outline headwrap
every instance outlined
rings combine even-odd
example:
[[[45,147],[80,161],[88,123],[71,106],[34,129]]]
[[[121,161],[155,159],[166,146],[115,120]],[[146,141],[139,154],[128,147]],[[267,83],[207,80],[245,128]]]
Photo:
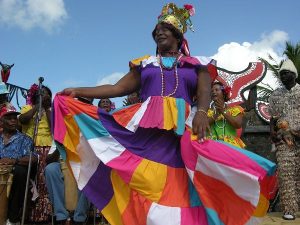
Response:
[[[187,31],[187,26],[190,30],[194,31],[193,29],[193,25],[190,19],[190,17],[194,15],[195,14],[195,10],[193,6],[188,4],[184,5],[184,8],[179,8],[173,3],[167,3],[163,8],[161,13],[158,18],[158,23],[167,23],[175,27],[179,32],[183,34]],[[184,37],[182,44],[180,48],[180,51],[185,55],[190,57],[190,53],[187,40]]]
[[[292,72],[296,74],[296,77],[298,77],[298,73],[296,68],[293,62],[289,59],[288,59],[284,61],[279,70],[279,73],[284,70]]]

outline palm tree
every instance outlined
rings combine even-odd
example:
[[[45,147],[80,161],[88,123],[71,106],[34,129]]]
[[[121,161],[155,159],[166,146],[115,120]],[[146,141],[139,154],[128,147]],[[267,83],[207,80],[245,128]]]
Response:
[[[298,42],[294,47],[291,42],[286,42],[286,46],[285,50],[283,54],[287,56],[294,64],[298,72],[298,76],[300,72],[300,42]],[[296,81],[300,84],[300,78],[299,75]]]
[[[260,60],[265,63],[266,63],[268,70],[270,70],[271,71],[273,76],[277,79],[279,79],[279,70],[284,60],[282,60],[278,63],[269,53],[268,55],[268,60],[267,60],[263,58],[259,57],[259,61]]]
[[[272,88],[269,84],[261,83],[265,86],[257,85],[257,100],[264,101],[264,102],[268,102],[268,99],[274,90],[274,88]]]

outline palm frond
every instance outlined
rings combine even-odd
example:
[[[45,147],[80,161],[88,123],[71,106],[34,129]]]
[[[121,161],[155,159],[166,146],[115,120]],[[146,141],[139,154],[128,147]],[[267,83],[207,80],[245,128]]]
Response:
[[[267,60],[263,58],[259,57],[258,59],[265,63],[267,65],[267,69],[271,71],[275,78],[279,78],[279,71],[278,73],[280,66],[281,65],[277,64],[277,63],[272,57],[269,53],[268,57],[272,62],[273,60],[273,64],[271,63]]]
[[[299,76],[300,70],[300,42],[299,42],[295,45],[294,45],[290,42],[286,42],[286,47],[284,53],[294,64],[297,70]],[[297,83],[300,83],[300,77],[299,77],[296,79]]]

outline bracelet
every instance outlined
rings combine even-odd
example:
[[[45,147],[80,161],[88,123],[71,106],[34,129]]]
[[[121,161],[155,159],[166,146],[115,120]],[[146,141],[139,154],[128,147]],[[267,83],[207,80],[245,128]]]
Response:
[[[207,111],[204,110],[200,108],[200,109],[197,110],[197,112],[199,112],[204,113],[207,117]]]

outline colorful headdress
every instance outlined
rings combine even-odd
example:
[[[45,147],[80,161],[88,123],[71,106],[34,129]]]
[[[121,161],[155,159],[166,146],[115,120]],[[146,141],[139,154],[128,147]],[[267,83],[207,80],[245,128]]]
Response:
[[[183,34],[187,31],[188,26],[190,30],[194,31],[193,29],[193,25],[190,19],[190,16],[192,16],[195,14],[195,10],[193,6],[191,5],[184,5],[184,8],[179,8],[173,3],[168,3],[168,4],[164,6],[161,13],[158,18],[158,23],[164,22],[172,25],[177,29]]]

